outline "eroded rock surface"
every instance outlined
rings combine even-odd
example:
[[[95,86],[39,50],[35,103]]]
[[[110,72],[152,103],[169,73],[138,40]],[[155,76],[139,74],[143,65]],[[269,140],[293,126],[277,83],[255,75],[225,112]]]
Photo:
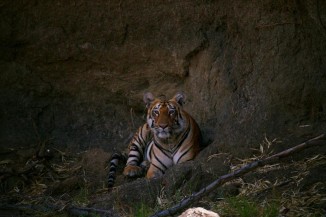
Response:
[[[1,21],[1,79],[0,83],[1,105],[1,146],[28,146],[40,141],[49,140],[51,145],[83,150],[100,146],[109,152],[115,147],[125,146],[134,130],[143,122],[144,106],[142,102],[142,93],[149,90],[156,94],[172,95],[182,89],[188,96],[186,108],[197,120],[202,128],[207,141],[212,141],[232,152],[235,147],[245,150],[261,141],[265,134],[271,137],[300,130],[301,125],[308,125],[301,135],[305,136],[325,126],[326,79],[325,75],[326,27],[325,2],[307,3],[300,1],[290,1],[285,4],[268,0],[251,2],[207,1],[161,1],[154,3],[146,1],[100,1],[92,2],[84,1],[72,2],[60,1],[49,3],[33,1],[22,1],[18,4],[5,0],[0,7]]]

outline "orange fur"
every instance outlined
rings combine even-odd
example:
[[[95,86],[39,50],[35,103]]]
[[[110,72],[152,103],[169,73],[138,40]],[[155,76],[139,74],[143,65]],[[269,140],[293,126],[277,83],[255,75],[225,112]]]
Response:
[[[147,122],[139,128],[129,146],[127,163],[123,173],[125,176],[132,177],[140,176],[147,171],[146,178],[154,178],[161,175],[170,167],[176,164],[194,159],[199,152],[201,147],[200,143],[201,133],[199,128],[196,122],[187,112],[183,110],[182,106],[184,102],[184,95],[179,93],[175,95],[172,99],[168,100],[164,98],[156,98],[150,93],[146,93],[144,96],[144,102],[146,103],[147,111]]]

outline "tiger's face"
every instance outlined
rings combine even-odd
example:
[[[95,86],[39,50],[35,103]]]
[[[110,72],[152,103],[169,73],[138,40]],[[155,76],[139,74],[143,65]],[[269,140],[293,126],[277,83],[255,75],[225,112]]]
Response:
[[[183,94],[178,94],[169,100],[161,99],[155,99],[151,93],[146,93],[144,96],[144,101],[146,102],[148,110],[147,113],[147,122],[155,136],[163,140],[171,138],[181,132],[182,132],[184,123],[182,119],[182,115],[181,114],[182,110],[182,106],[184,97]]]

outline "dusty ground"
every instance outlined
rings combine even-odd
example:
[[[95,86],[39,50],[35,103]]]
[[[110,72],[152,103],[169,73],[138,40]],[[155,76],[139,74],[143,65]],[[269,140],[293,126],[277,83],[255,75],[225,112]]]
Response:
[[[239,159],[229,153],[217,152],[211,147],[207,147],[198,157],[195,161],[176,166],[168,170],[162,178],[150,181],[143,178],[132,180],[124,179],[120,172],[115,188],[109,192],[106,186],[106,167],[108,162],[109,154],[101,149],[92,149],[78,154],[65,153],[58,150],[50,150],[44,145],[29,150],[7,149],[1,149],[1,187],[2,195],[0,199],[2,216],[79,216],[83,215],[116,216],[148,216],[178,203],[184,198],[201,189],[222,175],[229,173],[244,165],[272,154],[275,144],[282,143],[279,139],[271,141],[266,138],[261,144],[255,155],[247,159]],[[236,202],[230,202],[231,198],[241,198],[239,202],[248,204],[255,203],[260,208],[254,207],[261,216],[272,203],[274,211],[284,216],[323,216],[326,196],[325,175],[326,158],[325,154],[325,139],[319,147],[311,148],[302,153],[271,165],[266,166],[225,184],[192,205],[201,206],[219,213],[223,216],[244,216],[237,212],[238,207],[233,207]],[[277,216],[270,214],[266,216]]]

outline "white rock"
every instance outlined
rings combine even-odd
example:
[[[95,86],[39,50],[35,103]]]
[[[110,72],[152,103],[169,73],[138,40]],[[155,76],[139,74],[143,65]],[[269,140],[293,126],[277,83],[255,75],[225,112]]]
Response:
[[[197,208],[190,208],[188,209],[179,216],[180,217],[220,217],[217,213],[210,211],[200,207],[195,207]]]

